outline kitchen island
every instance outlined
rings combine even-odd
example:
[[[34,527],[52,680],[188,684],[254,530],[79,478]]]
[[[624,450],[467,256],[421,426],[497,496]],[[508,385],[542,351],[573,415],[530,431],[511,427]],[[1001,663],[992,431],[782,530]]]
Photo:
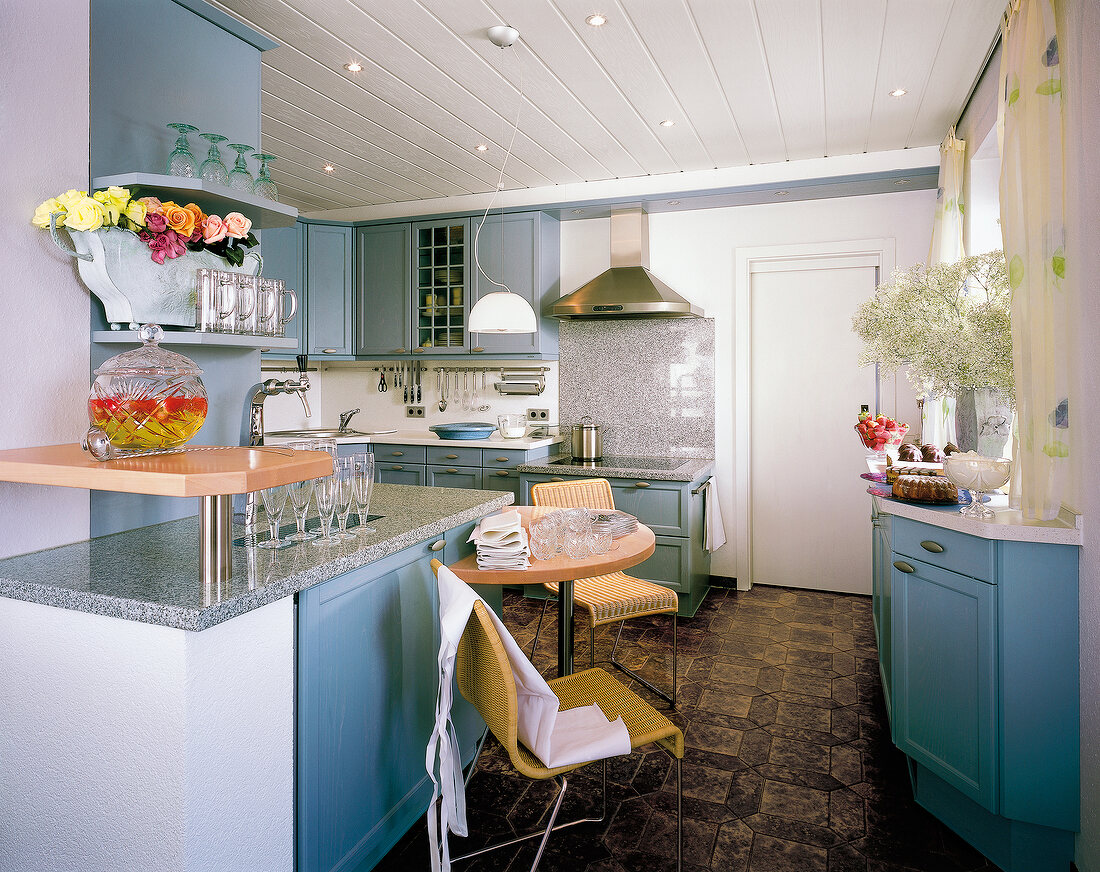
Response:
[[[197,520],[188,518],[0,561],[0,790],[0,869],[291,869],[369,868],[423,812],[431,791],[422,763],[434,705],[438,634],[432,556],[452,563],[470,550],[466,540],[475,521],[511,502],[511,494],[378,484],[371,507],[375,533],[333,547],[307,543],[279,551],[234,546],[232,575],[226,582],[201,584],[197,570]],[[472,709],[456,710],[465,755],[481,727]]]

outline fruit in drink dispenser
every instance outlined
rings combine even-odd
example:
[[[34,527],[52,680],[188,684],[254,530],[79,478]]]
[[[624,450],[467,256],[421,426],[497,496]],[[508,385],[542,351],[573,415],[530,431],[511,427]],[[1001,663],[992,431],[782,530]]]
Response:
[[[170,448],[183,444],[196,434],[204,422],[208,408],[206,396],[184,396],[171,395],[158,398],[90,397],[88,404],[90,423],[105,433],[113,446],[128,449],[145,449]]]

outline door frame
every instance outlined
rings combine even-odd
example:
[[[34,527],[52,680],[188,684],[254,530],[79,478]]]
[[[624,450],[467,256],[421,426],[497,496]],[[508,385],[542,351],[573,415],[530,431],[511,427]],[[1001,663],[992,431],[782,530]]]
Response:
[[[733,333],[734,403],[734,463],[735,555],[738,590],[748,590],[752,587],[751,444],[751,301],[751,281],[754,273],[819,268],[845,268],[855,266],[877,266],[880,280],[894,272],[896,244],[893,237],[826,242],[744,247],[735,248]]]

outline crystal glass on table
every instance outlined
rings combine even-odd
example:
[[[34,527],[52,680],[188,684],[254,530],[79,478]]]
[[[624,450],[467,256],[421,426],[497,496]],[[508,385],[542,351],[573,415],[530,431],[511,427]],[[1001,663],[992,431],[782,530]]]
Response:
[[[228,171],[221,159],[218,144],[228,139],[223,135],[211,133],[201,133],[201,137],[210,142],[210,146],[207,157],[198,170],[203,181],[227,186],[229,181]]]
[[[197,162],[190,149],[187,137],[189,133],[197,132],[198,128],[184,123],[170,123],[166,127],[177,130],[178,135],[174,151],[170,154],[166,167],[166,174],[174,176],[191,178],[196,175]]]
[[[277,159],[275,155],[257,153],[253,156],[260,164],[259,173],[253,185],[252,192],[257,196],[278,202],[278,188],[269,175],[268,164]]]
[[[259,547],[270,549],[277,549],[287,547],[288,543],[281,540],[279,534],[282,515],[288,499],[288,491],[287,486],[281,485],[276,487],[266,488],[260,492],[270,529],[270,539],[259,543]]]

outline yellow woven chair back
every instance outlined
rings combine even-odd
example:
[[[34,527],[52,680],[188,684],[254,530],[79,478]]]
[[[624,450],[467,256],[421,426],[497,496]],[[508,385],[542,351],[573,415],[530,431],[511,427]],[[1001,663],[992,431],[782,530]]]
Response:
[[[548,506],[558,508],[583,508],[614,510],[613,494],[609,482],[601,478],[591,478],[576,481],[539,483],[532,486],[531,497],[534,506]]]
[[[498,633],[481,602],[476,601],[458,647],[456,661],[456,677],[460,692],[479,712],[493,734],[513,758],[518,755],[518,709],[516,684],[508,657]]]

